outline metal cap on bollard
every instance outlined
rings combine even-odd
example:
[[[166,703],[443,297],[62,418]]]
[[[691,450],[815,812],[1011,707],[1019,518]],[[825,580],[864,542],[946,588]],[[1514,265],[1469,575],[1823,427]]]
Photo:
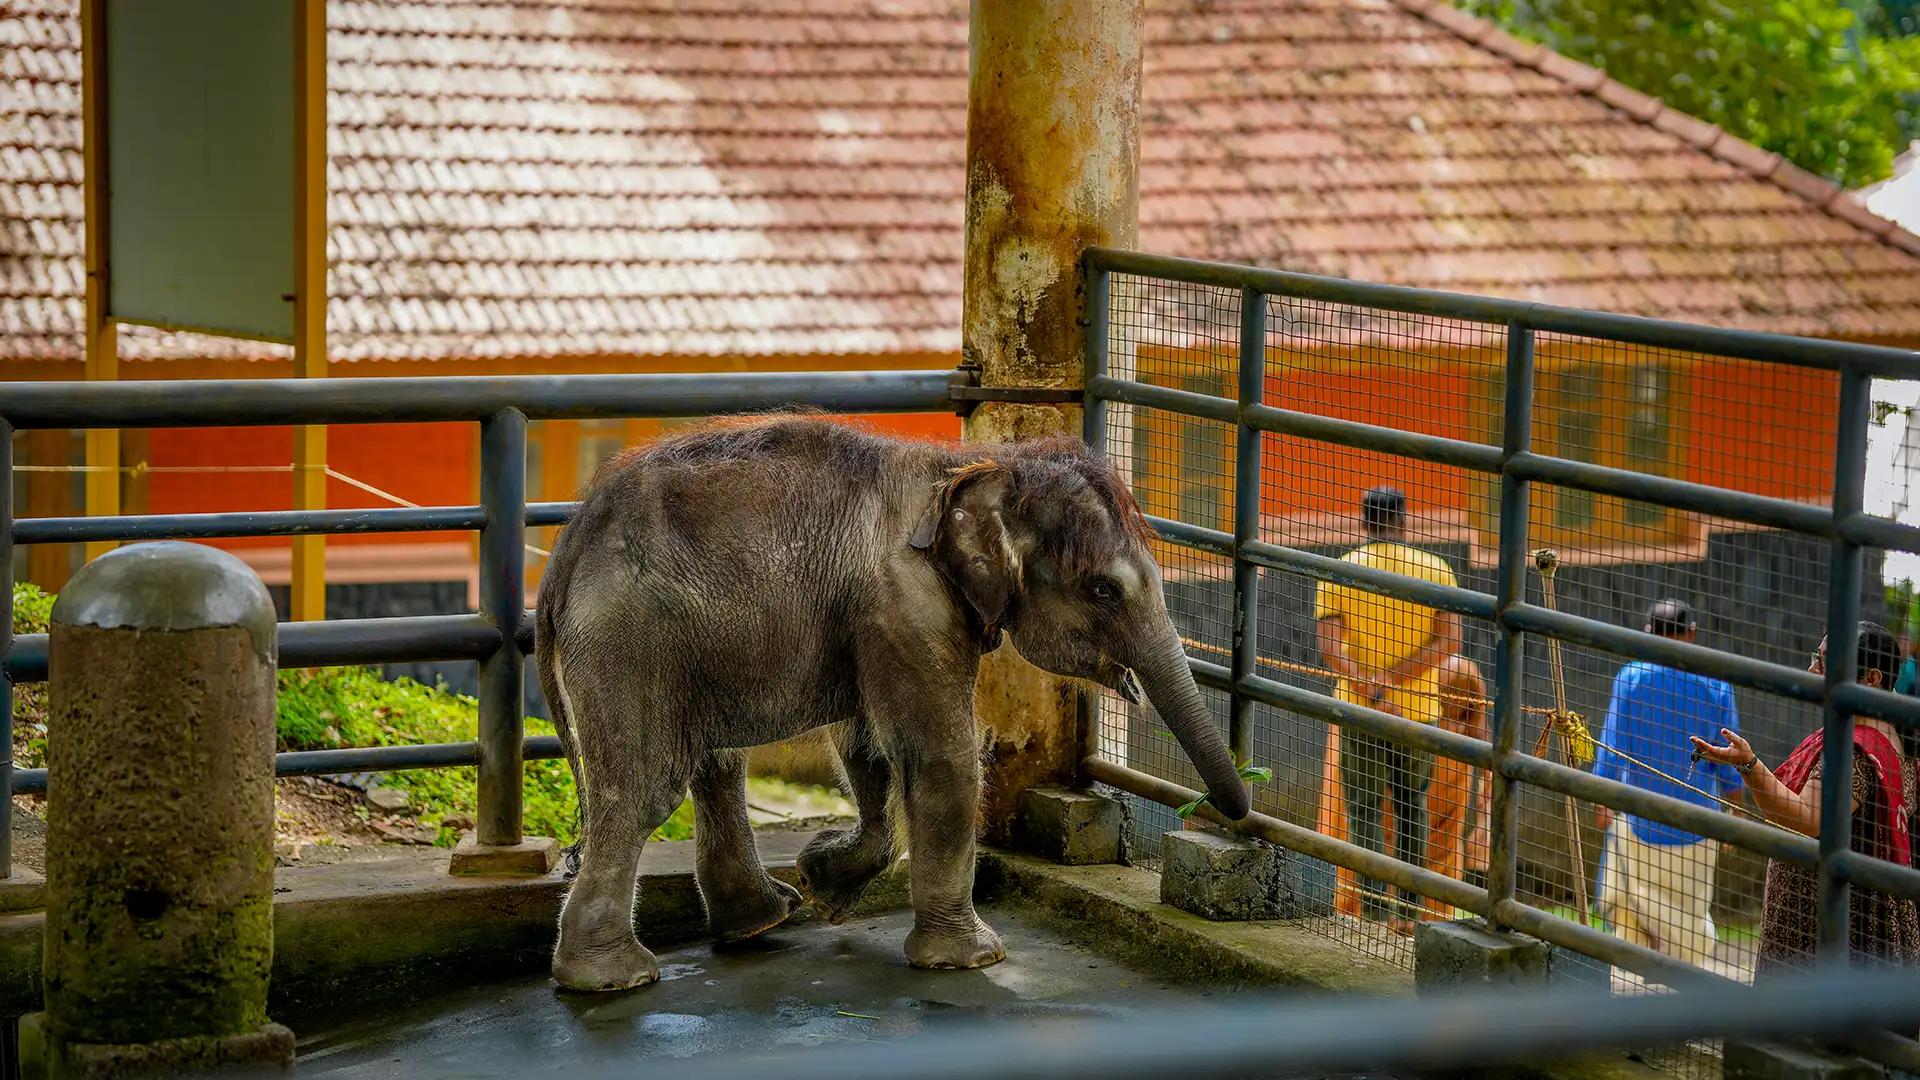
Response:
[[[102,556],[76,574],[54,606],[49,638],[50,693],[46,927],[43,966],[45,1011],[21,1020],[22,1075],[58,1077],[166,1075],[225,1065],[287,1065],[293,1057],[293,1036],[265,1016],[272,951],[276,622],[272,602],[260,578],[235,556],[204,545],[170,542],[127,546]]]

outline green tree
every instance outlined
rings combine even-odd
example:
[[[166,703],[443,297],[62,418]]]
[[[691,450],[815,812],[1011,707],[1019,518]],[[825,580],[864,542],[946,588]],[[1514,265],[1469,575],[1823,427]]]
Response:
[[[1916,98],[1920,96],[1920,36],[1910,36],[1912,4],[1871,5],[1872,18],[1857,18],[1853,5],[1829,0],[1462,0],[1466,8],[1498,21],[1510,31],[1602,69],[1621,82],[1781,155],[1805,168],[1854,188],[1889,175],[1892,158],[1913,135]]]

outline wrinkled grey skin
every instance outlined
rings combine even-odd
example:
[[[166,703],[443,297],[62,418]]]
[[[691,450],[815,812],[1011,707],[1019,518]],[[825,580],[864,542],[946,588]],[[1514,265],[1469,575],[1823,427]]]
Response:
[[[716,938],[739,941],[780,925],[803,897],[762,870],[747,821],[743,750],[832,724],[859,826],[820,834],[798,858],[804,888],[833,922],[845,917],[868,883],[895,861],[895,807],[905,813],[915,925],[905,945],[911,963],[926,968],[977,968],[1004,958],[1004,948],[971,906],[980,746],[971,703],[980,657],[1006,636],[1036,666],[1150,698],[1207,781],[1214,805],[1234,819],[1248,812],[1248,793],[1191,677],[1135,507],[1112,469],[1073,441],[966,449],[894,440],[812,418],[783,418],[717,425],[615,460],[602,470],[555,549],[539,595],[536,654],[543,687],[577,779],[582,807],[582,865],[563,908],[552,973],[562,988],[590,991],[629,988],[658,978],[657,960],[635,937],[632,918],[641,845],[691,788],[696,809],[697,879]]]

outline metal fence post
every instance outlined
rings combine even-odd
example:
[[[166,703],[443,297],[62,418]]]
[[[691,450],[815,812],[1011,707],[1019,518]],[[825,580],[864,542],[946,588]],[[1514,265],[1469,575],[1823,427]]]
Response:
[[[452,867],[455,873],[546,873],[558,857],[554,840],[522,836],[524,659],[516,640],[524,610],[525,568],[526,415],[517,408],[506,408],[481,421],[481,502],[487,516],[480,535],[479,587],[481,612],[500,633],[499,644],[479,665],[479,771],[476,843],[463,843]]]
[[[1232,658],[1232,688],[1230,692],[1230,744],[1237,763],[1251,761],[1254,702],[1241,691],[1239,682],[1255,672],[1258,656],[1258,616],[1259,568],[1244,557],[1243,546],[1258,540],[1262,497],[1261,480],[1262,433],[1246,421],[1245,410],[1262,402],[1264,386],[1267,298],[1255,288],[1242,288],[1238,383],[1239,418],[1237,431],[1234,528]]]
[[[1509,324],[1505,381],[1497,586],[1498,636],[1496,645],[1495,700],[1492,735],[1490,844],[1487,887],[1490,907],[1497,922],[1499,905],[1513,899],[1516,891],[1518,784],[1505,775],[1504,766],[1513,757],[1521,726],[1524,635],[1507,621],[1507,609],[1525,602],[1528,564],[1529,483],[1506,469],[1511,459],[1530,450],[1534,370],[1534,331],[1518,321]]]
[[[1818,918],[1818,963],[1839,966],[1847,964],[1849,949],[1849,885],[1838,862],[1851,845],[1851,782],[1854,720],[1851,710],[1835,697],[1834,690],[1858,680],[1858,626],[1861,615],[1862,557],[1860,545],[1846,539],[1837,528],[1831,546],[1823,718],[1823,745]],[[1863,509],[1865,457],[1871,413],[1871,377],[1850,366],[1841,370],[1832,509],[1836,523]]]
[[[11,818],[13,715],[12,675],[4,666],[13,641],[13,564],[14,484],[13,425],[0,417],[0,569],[4,569],[6,588],[0,596],[0,882],[12,877]]]
[[[1107,271],[1083,253],[1081,261],[1084,291],[1083,321],[1085,325],[1082,417],[1084,442],[1098,455],[1107,458],[1109,449],[1107,431],[1108,403],[1094,392],[1095,381],[1108,373],[1108,352],[1110,281]],[[1081,764],[1100,753],[1101,696],[1097,690],[1081,690],[1078,714],[1080,747],[1075,769],[1080,785],[1088,783]]]
[[[1108,344],[1110,309],[1110,279],[1107,271],[1083,255],[1082,266],[1085,277],[1084,320],[1086,328],[1083,347],[1084,361],[1084,386],[1088,387],[1083,399],[1083,438],[1088,445],[1103,456],[1107,451],[1107,402],[1090,390],[1097,378],[1108,375]]]

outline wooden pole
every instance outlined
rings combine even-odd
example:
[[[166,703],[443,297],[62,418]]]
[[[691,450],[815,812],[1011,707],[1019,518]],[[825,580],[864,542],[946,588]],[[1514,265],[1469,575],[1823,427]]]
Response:
[[[108,315],[108,207],[106,177],[107,160],[105,103],[105,0],[85,0],[81,7],[83,56],[83,191],[85,223],[85,280],[84,376],[88,382],[114,381],[118,374],[117,328]],[[90,516],[114,515],[120,512],[120,432],[116,429],[88,429],[85,434],[85,512]],[[86,544],[88,561],[111,550],[117,545],[103,541]]]
[[[327,198],[326,32],[324,0],[296,0],[295,85],[296,140],[295,153],[295,229],[294,356],[295,378],[325,378],[328,369],[326,336],[327,282],[326,278]],[[325,619],[325,536],[302,536],[293,539],[289,611],[293,620]],[[293,437],[294,481],[293,504],[296,509],[323,509],[326,505],[327,428],[322,425],[296,426]]]

